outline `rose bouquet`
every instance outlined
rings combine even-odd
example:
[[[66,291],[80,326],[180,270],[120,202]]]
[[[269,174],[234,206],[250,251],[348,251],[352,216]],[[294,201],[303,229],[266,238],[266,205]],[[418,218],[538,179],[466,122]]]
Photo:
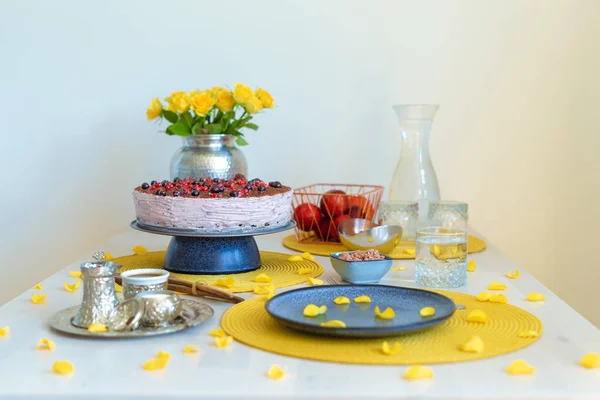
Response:
[[[257,130],[258,126],[251,122],[253,115],[266,108],[274,108],[273,98],[266,90],[259,88],[255,91],[251,88],[245,85],[237,83],[233,91],[223,87],[216,86],[211,89],[189,91],[191,92],[175,92],[165,99],[167,106],[164,108],[158,97],[154,98],[146,112],[148,120],[163,118],[171,123],[166,129],[166,134],[183,136],[207,134],[225,134],[237,136],[236,143],[242,146],[248,144],[241,129]]]

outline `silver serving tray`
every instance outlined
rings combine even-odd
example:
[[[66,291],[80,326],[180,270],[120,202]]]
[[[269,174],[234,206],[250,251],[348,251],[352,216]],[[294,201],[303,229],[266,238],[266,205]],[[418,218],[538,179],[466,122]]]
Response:
[[[182,315],[175,320],[174,323],[164,327],[153,328],[149,327],[140,327],[134,331],[118,332],[91,332],[86,329],[76,327],[70,323],[80,307],[80,306],[71,307],[60,311],[51,316],[48,322],[50,327],[61,332],[73,335],[98,338],[124,338],[154,336],[168,334],[181,331],[198,325],[211,318],[214,314],[213,308],[199,301],[188,299],[182,299]]]
[[[256,229],[248,229],[230,230],[226,232],[209,231],[202,229],[171,228],[155,226],[144,224],[135,219],[130,225],[134,229],[149,233],[172,236],[203,237],[217,237],[221,238],[230,237],[253,236],[264,235],[275,233],[291,229],[296,225],[295,220],[290,220],[287,224],[270,227],[272,226]]]

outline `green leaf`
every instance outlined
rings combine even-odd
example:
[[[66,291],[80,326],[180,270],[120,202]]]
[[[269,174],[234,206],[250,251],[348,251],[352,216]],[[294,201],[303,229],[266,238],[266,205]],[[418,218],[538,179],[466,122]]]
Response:
[[[247,123],[244,127],[255,131],[259,129],[258,125],[257,125],[253,123]]]
[[[210,134],[218,134],[222,132],[222,128],[221,124],[214,124],[214,123],[206,126],[206,128]]]
[[[168,121],[172,123],[176,123],[178,120],[178,116],[175,112],[167,110],[163,110],[163,117]]]
[[[244,146],[248,145],[248,143],[242,136],[238,136],[236,140],[236,144],[240,146]]]
[[[181,119],[186,123],[188,127],[191,127],[193,124],[193,118],[189,112],[185,112],[187,113],[182,114]]]
[[[190,135],[191,131],[189,126],[184,122],[183,121],[179,121],[168,128],[173,134],[181,136],[186,136]]]
[[[167,126],[166,133],[169,135],[174,135],[174,134],[171,130],[170,128],[172,127],[170,125],[168,128]]]

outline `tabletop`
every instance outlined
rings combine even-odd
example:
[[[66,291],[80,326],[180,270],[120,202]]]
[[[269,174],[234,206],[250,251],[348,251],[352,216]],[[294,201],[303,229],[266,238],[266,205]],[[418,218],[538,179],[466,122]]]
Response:
[[[544,323],[544,333],[540,340],[518,352],[478,361],[432,365],[435,376],[432,380],[408,381],[401,379],[407,366],[375,366],[328,363],[293,358],[270,353],[235,342],[226,349],[217,349],[207,332],[219,326],[220,316],[232,305],[215,301],[206,301],[215,309],[215,317],[202,325],[177,334],[129,340],[86,339],[64,336],[48,328],[46,321],[55,311],[80,304],[82,290],[71,293],[64,290],[63,282],[69,279],[69,270],[78,270],[82,258],[43,281],[44,293],[49,295],[44,304],[34,305],[30,289],[0,308],[0,326],[10,326],[10,333],[0,340],[0,399],[24,398],[29,399],[192,399],[408,399],[600,399],[600,369],[589,370],[578,366],[579,359],[588,352],[600,352],[600,331],[520,267],[521,277],[508,281],[506,293],[511,303],[536,315]],[[467,286],[456,290],[474,295],[486,289],[487,285],[519,267],[489,243],[485,252],[469,255],[478,264],[477,271],[469,273]],[[140,244],[151,250],[164,250],[168,238],[130,230],[122,232],[98,247],[116,256],[130,254],[133,246]],[[402,260],[393,262],[408,268],[401,274],[388,274],[381,283],[414,288],[414,261]],[[141,365],[156,354],[158,350],[171,352],[171,360],[163,371],[145,371]],[[523,359],[538,369],[532,376],[511,376],[505,373],[506,366],[516,359]],[[260,249],[292,253],[280,244],[286,232],[257,238]],[[51,372],[52,363],[58,359],[71,361],[76,371],[70,375],[57,375]],[[284,379],[275,381],[266,377],[267,370],[275,363],[285,366],[289,372]],[[57,343],[54,351],[36,351],[39,338],[49,338]],[[532,291],[544,293],[547,301],[536,303],[524,301],[525,296]],[[315,257],[325,268],[325,276],[335,276],[328,259],[324,257]],[[186,355],[181,351],[188,343],[200,346],[200,354]],[[250,299],[252,294],[241,294]]]

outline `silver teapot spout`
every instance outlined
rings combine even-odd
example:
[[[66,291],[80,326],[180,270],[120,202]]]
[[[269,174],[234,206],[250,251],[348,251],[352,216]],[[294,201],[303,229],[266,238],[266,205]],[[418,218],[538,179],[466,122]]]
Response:
[[[92,261],[81,264],[80,269],[82,273],[83,283],[83,298],[81,306],[79,310],[72,320],[72,325],[82,328],[86,328],[94,323],[99,323],[107,326],[110,314],[117,306],[119,302],[115,290],[115,276],[121,265],[110,261],[97,261]]]

